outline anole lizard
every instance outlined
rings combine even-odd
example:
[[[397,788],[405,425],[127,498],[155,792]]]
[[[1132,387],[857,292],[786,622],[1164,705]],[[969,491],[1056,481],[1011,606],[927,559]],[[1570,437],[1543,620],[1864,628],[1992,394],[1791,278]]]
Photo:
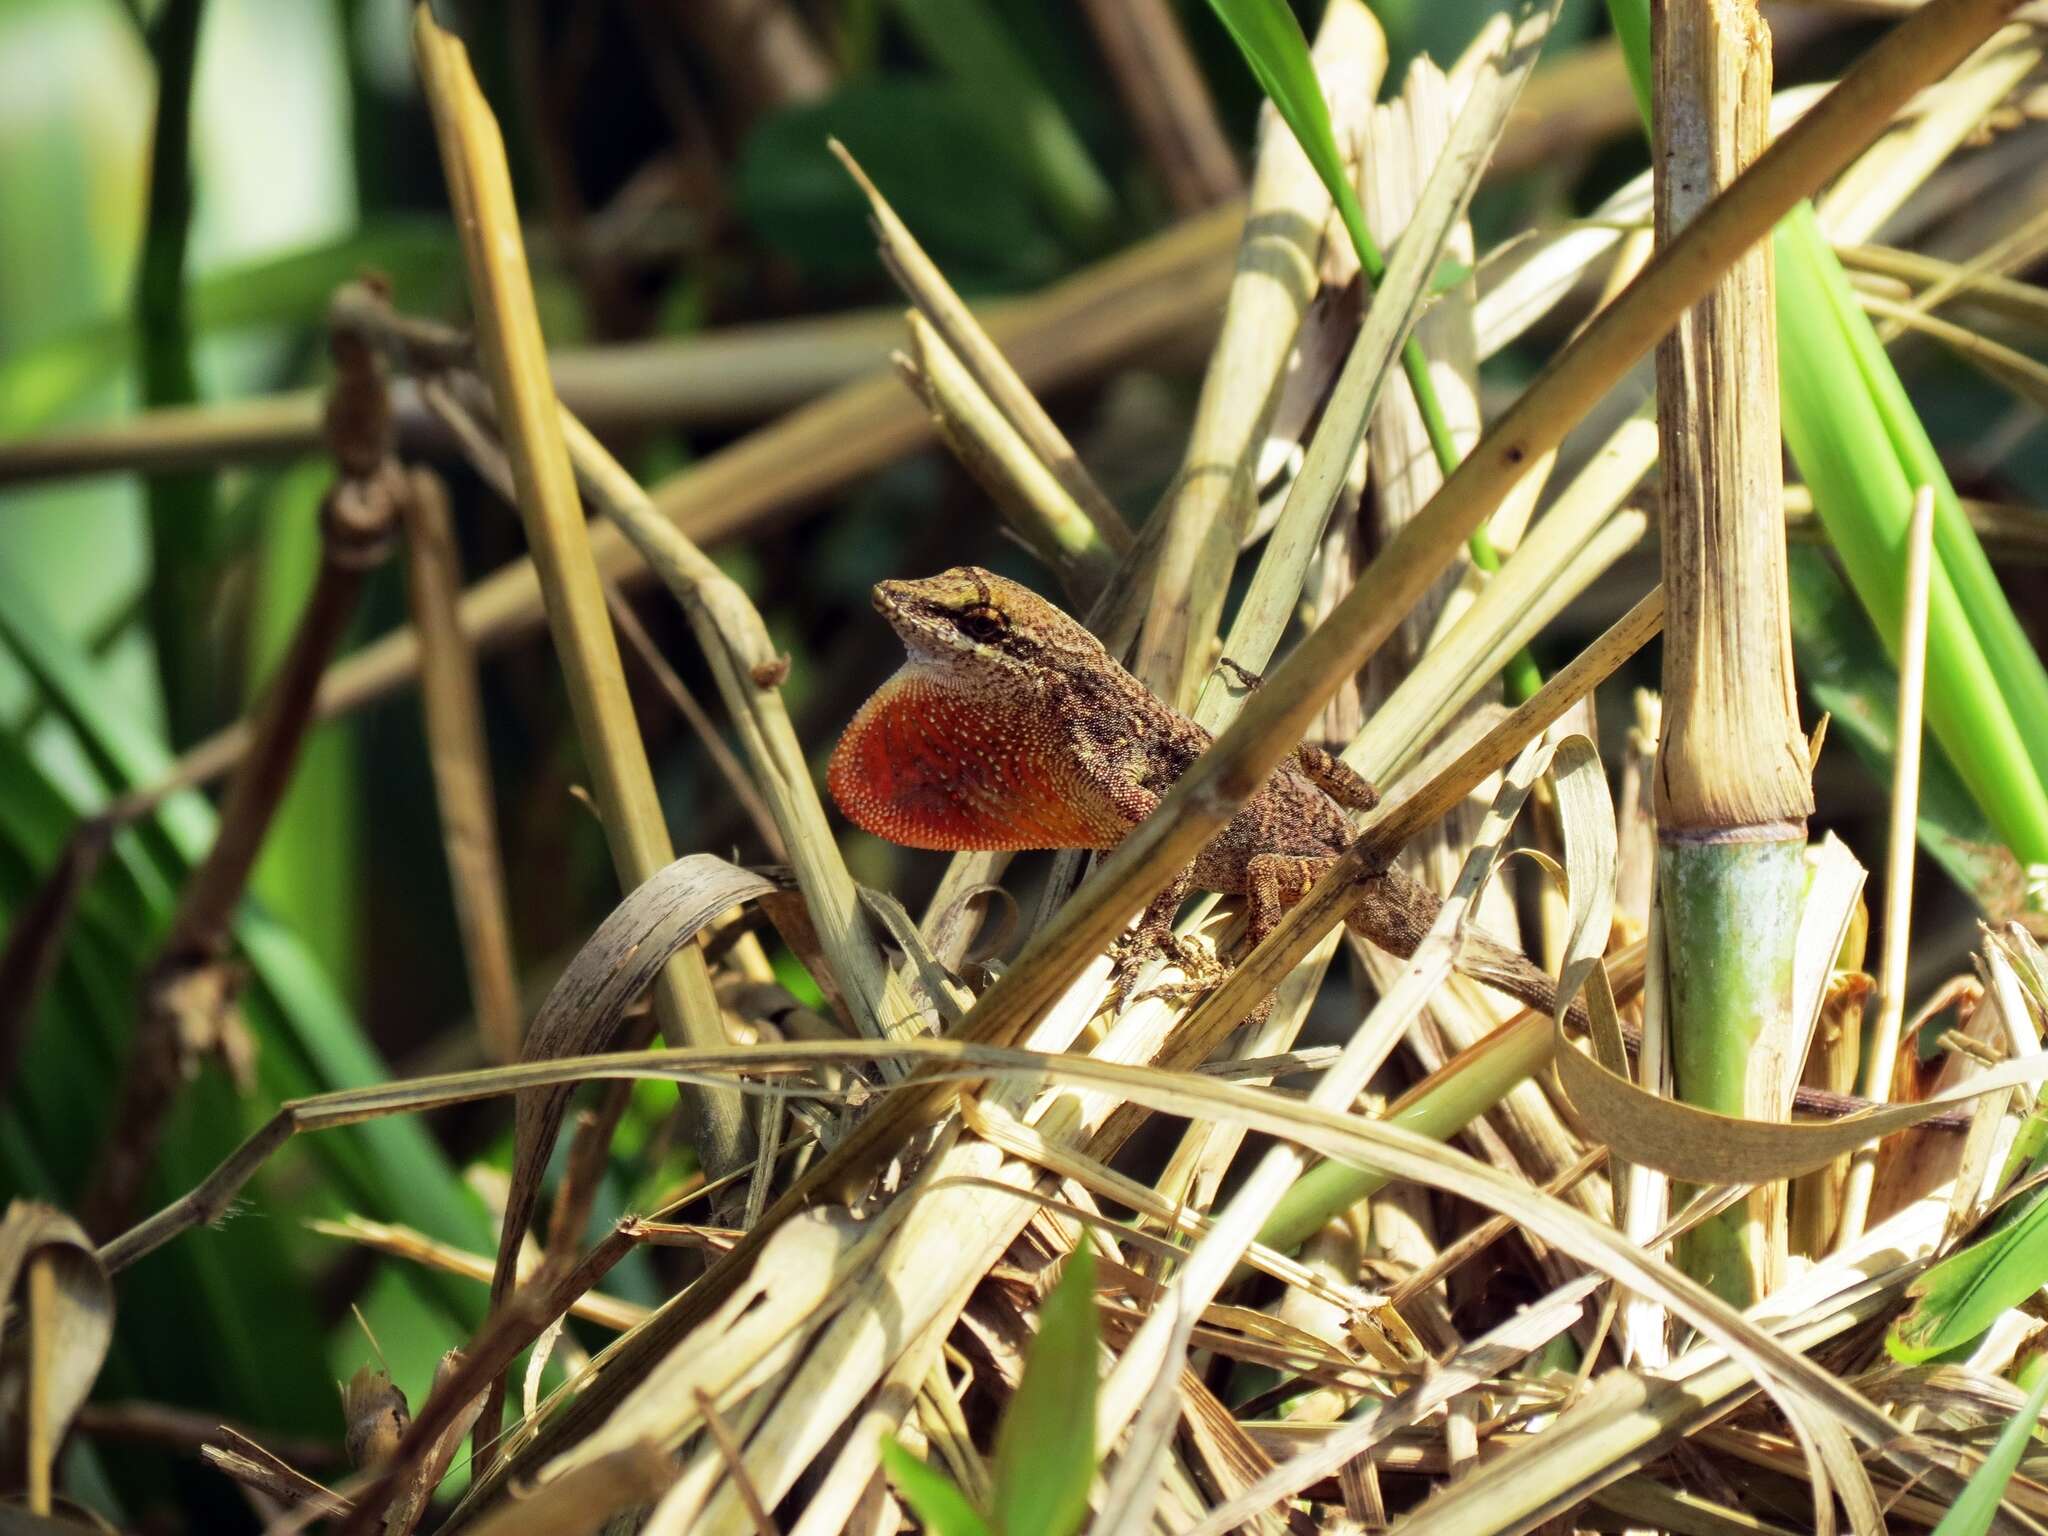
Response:
[[[1044,598],[1015,582],[976,567],[959,567],[928,579],[878,583],[874,603],[905,644],[908,660],[859,710],[832,755],[827,787],[843,811],[858,827],[910,847],[952,851],[1114,849],[1212,742],[1208,732],[1155,697],[1082,626]],[[1149,949],[1172,953],[1194,979],[1214,979],[1213,963],[1176,945],[1170,926],[1174,913],[1193,887],[1246,897],[1249,943],[1261,941],[1353,840],[1346,809],[1369,810],[1379,798],[1370,783],[1320,748],[1303,743],[1147,909],[1121,958],[1124,976]],[[1369,941],[1398,956],[1410,955],[1439,912],[1439,899],[1395,867],[1362,884],[1347,924]],[[1542,1012],[1556,1006],[1552,979],[1509,944],[1476,931],[1463,944],[1458,968]],[[1867,1100],[1801,1087],[1794,1108],[1834,1118],[1870,1106]],[[1632,1050],[1640,1035],[1624,1026]]]

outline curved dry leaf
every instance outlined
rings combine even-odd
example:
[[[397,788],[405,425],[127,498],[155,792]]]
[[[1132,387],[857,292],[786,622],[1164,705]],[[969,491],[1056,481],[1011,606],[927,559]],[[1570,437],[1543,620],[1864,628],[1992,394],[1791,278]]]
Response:
[[[1215,1077],[965,1041],[799,1042],[721,1049],[630,1052],[478,1071],[298,1101],[285,1112],[290,1130],[359,1122],[370,1117],[597,1079],[646,1078],[688,1080],[802,1066],[857,1066],[889,1057],[924,1069],[920,1081],[998,1079],[1061,1083],[1112,1092],[1158,1113],[1212,1118],[1292,1141],[1313,1153],[1459,1196],[1506,1216],[1540,1238],[1670,1309],[1768,1385],[1800,1395],[1842,1422],[1857,1440],[1928,1483],[1934,1496],[1951,1496],[1962,1482],[1929,1446],[1909,1435],[1854,1390],[1605,1224],[1567,1204],[1427,1137],[1398,1126],[1326,1109],[1275,1091],[1218,1081]],[[1940,1100],[1954,1102],[2048,1074],[2048,1058],[2035,1057],[1998,1068]],[[1930,1106],[1916,1105],[1844,1122],[1864,1136],[1899,1119],[1925,1118]],[[1839,1128],[1770,1125],[1754,1128],[1773,1135]],[[251,1160],[237,1153],[222,1170],[240,1177]],[[777,1266],[757,1262],[754,1272],[765,1275]],[[1747,1122],[1708,1117],[1741,1130]]]
[[[2004,1063],[1963,1086],[1917,1102],[1886,1107],[1832,1121],[1789,1123],[1757,1121],[1717,1114],[1645,1092],[1573,1047],[1559,1030],[1555,1062],[1559,1080],[1590,1134],[1608,1145],[1616,1155],[1694,1184],[1758,1185],[1808,1172],[1870,1141],[1925,1122],[1956,1105],[1989,1093],[2048,1079],[2048,1052]]]
[[[1557,745],[1550,768],[1562,836],[1564,870],[1569,919],[1554,1016],[1561,1022],[1597,960],[1605,953],[1611,933],[1618,844],[1613,805],[1596,745],[1584,735],[1572,734]]]
[[[536,1014],[522,1047],[522,1061],[528,1063],[601,1052],[616,1034],[627,1012],[675,953],[721,912],[784,888],[776,879],[706,854],[692,854],[670,864],[629,894],[596,930],[561,975]],[[559,1085],[520,1094],[515,1107],[515,1149],[492,1295],[495,1305],[513,1286],[517,1254],[538,1196],[540,1182],[564,1117],[572,1088]]]
[[[0,1359],[0,1446],[40,1446],[54,1454],[97,1377],[111,1341],[114,1311],[111,1281],[87,1235],[70,1216],[49,1206],[20,1199],[11,1201],[0,1227],[0,1305],[27,1324],[13,1330]],[[38,1264],[55,1280],[42,1305],[33,1305],[27,1293]],[[39,1390],[31,1392],[28,1374],[32,1358],[46,1374]],[[38,1412],[42,1422],[31,1425],[26,1416]]]

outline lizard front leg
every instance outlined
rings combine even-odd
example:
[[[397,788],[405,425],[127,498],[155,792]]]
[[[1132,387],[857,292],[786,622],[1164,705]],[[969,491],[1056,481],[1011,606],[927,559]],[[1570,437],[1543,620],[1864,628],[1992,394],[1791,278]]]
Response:
[[[1370,811],[1379,804],[1380,796],[1373,784],[1343,761],[1319,746],[1304,741],[1295,750],[1295,763],[1307,778],[1340,806],[1357,811]]]
[[[1370,811],[1378,805],[1380,797],[1376,787],[1362,775],[1322,747],[1303,741],[1296,747],[1293,757],[1295,764],[1307,778],[1340,806],[1357,811]],[[1235,674],[1248,692],[1263,687],[1263,677],[1227,657],[1218,659],[1217,667]]]
[[[1318,878],[1336,861],[1330,856],[1309,857],[1266,853],[1253,856],[1246,863],[1248,943],[1253,949],[1271,935],[1286,911],[1304,899]]]
[[[1332,856],[1312,857],[1266,853],[1253,856],[1246,864],[1247,890],[1247,933],[1249,949],[1254,949],[1273,933],[1287,910],[1304,899],[1315,882],[1335,860]],[[1247,1015],[1246,1023],[1256,1028],[1264,1024],[1274,1007],[1275,995],[1269,991]]]
[[[1142,996],[1175,996],[1207,990],[1223,974],[1221,964],[1205,950],[1174,935],[1172,925],[1174,917],[1191,888],[1194,865],[1190,864],[1148,905],[1137,926],[1118,938],[1112,951],[1116,962],[1110,1000],[1111,1012],[1121,1012],[1144,965],[1155,956],[1162,956],[1180,968],[1188,981],[1147,990]]]

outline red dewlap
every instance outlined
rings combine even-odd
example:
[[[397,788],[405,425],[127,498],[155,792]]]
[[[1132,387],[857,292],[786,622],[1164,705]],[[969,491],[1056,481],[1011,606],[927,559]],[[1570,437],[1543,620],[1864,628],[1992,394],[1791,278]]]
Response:
[[[1123,834],[1094,824],[1080,805],[1086,792],[1060,765],[1051,727],[1021,711],[941,685],[916,668],[904,668],[860,709],[836,747],[828,772],[828,790],[844,813],[860,828],[905,846],[946,852],[1109,847]]]

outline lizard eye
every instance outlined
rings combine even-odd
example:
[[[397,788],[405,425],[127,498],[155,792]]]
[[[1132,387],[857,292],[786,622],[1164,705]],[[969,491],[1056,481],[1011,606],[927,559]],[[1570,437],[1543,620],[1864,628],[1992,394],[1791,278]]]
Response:
[[[968,610],[959,617],[959,626],[971,639],[983,643],[992,642],[1000,636],[1007,626],[1007,621],[1000,611],[988,606],[981,606]]]

